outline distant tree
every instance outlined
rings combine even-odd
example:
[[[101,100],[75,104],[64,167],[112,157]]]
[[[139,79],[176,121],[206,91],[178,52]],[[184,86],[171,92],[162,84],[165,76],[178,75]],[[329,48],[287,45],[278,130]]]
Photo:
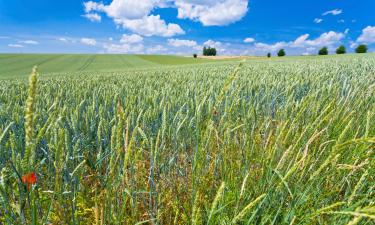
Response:
[[[267,56],[269,59],[271,57],[271,53],[268,53]]]
[[[193,54],[193,57],[196,58],[197,58],[197,54]]]
[[[360,45],[355,49],[356,53],[367,53],[368,47],[367,49],[367,45],[361,44],[363,45]]]
[[[206,56],[216,56],[217,52],[216,49],[209,46],[210,47],[204,47],[203,50],[203,55]]]
[[[336,49],[336,54],[345,54],[346,53],[346,49],[344,45],[342,45]]]
[[[277,54],[279,57],[282,57],[286,55],[285,50],[284,49],[280,49]]]
[[[318,53],[320,55],[328,55],[328,48],[326,47],[324,47],[320,49]]]

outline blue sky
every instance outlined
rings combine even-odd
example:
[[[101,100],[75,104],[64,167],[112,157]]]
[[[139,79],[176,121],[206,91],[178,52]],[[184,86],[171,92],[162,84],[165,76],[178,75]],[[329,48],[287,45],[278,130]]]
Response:
[[[5,53],[117,53],[140,54],[185,54],[200,53],[202,46],[209,45],[217,48],[220,55],[262,55],[270,52],[274,54],[283,47],[289,55],[314,54],[323,46],[327,46],[332,53],[339,45],[344,44],[351,53],[357,45],[363,43],[369,45],[371,51],[375,51],[375,0],[319,0],[309,1],[287,0],[282,1],[272,0],[118,0],[91,1],[71,0],[33,0],[0,0],[0,52]]]

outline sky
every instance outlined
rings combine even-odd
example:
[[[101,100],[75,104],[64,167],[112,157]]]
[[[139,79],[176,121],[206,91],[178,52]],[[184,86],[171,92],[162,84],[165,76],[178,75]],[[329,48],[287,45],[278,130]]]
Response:
[[[375,51],[375,0],[369,0],[251,0],[95,0],[91,1],[79,0],[0,0],[0,53],[93,53],[138,54],[168,54],[189,55],[195,53],[201,54],[203,46],[215,47],[220,55],[264,55],[269,52],[275,55],[282,47],[288,55],[307,55],[316,54],[319,49],[326,46],[332,54],[338,46],[345,45],[348,52],[352,52],[360,44],[367,44],[370,51]]]

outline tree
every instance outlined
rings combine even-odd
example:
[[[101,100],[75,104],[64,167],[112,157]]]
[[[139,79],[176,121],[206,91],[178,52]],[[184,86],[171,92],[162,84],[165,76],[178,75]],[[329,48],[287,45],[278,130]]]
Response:
[[[216,56],[217,52],[216,49],[209,46],[210,47],[204,47],[203,50],[203,55],[206,56]]]
[[[286,55],[285,50],[284,49],[280,49],[277,54],[279,57],[282,57]]]
[[[356,53],[367,53],[368,47],[367,49],[367,45],[363,44],[361,45],[360,45],[355,49]]]
[[[271,53],[268,53],[267,56],[269,59],[271,57]]]
[[[328,55],[328,51],[327,47],[324,47],[320,49],[318,53],[320,55]]]
[[[197,54],[193,54],[193,57],[196,58],[197,58]]]
[[[344,45],[342,45],[336,49],[336,54],[345,54],[346,53],[346,49]]]

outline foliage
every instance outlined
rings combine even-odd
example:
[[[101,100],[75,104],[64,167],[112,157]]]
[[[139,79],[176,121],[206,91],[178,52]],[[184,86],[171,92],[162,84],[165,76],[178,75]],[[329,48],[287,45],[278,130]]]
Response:
[[[193,54],[193,57],[196,58],[197,58],[197,54]]]
[[[328,48],[326,47],[324,47],[320,49],[318,53],[318,55],[328,55]]]
[[[204,47],[203,50],[203,55],[206,56],[216,56],[217,53],[216,48],[210,47]]]
[[[47,74],[40,68],[38,76],[35,70],[29,82],[25,79],[4,79],[0,84],[0,224],[250,224],[346,224],[356,222],[371,225],[375,216],[374,196],[375,188],[375,107],[374,90],[375,57],[370,54],[324,58],[289,57],[272,61],[262,59],[246,62],[239,66],[232,62],[226,62],[164,67],[155,67],[113,71],[88,71]],[[21,176],[30,172],[37,173],[37,183],[29,188],[22,181]],[[94,68],[101,65],[90,65]]]
[[[271,53],[267,53],[267,57],[270,58],[271,57]]]
[[[285,50],[284,49],[280,49],[277,54],[279,57],[282,57],[286,55]]]
[[[355,49],[356,53],[367,53],[368,48],[367,45],[363,44],[360,45]]]
[[[346,49],[344,45],[339,46],[336,50],[336,54],[345,54],[346,53]]]

